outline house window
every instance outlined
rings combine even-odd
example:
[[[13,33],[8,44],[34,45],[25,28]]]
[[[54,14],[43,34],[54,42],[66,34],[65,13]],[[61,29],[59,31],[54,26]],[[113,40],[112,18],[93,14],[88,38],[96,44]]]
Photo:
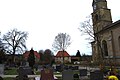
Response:
[[[104,39],[102,42],[103,55],[104,56],[108,56],[108,52],[107,43]]]

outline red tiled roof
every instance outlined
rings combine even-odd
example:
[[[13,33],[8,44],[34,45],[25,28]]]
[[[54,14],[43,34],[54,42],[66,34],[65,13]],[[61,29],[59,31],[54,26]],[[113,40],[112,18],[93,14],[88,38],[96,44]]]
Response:
[[[29,58],[28,57],[30,53],[30,51],[26,51],[23,55],[25,58]],[[34,56],[35,54],[36,58],[40,59],[40,54],[36,51],[34,51]]]
[[[70,55],[65,51],[58,51],[58,54],[57,52],[56,57],[64,57],[62,56],[66,57],[69,57]]]

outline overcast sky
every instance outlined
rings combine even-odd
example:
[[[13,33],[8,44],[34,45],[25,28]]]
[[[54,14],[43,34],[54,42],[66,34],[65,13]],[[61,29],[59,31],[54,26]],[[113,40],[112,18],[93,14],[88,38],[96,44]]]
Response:
[[[84,21],[86,16],[90,15],[92,12],[92,0],[0,0],[0,30],[2,34],[3,34],[14,28],[18,28],[17,29],[22,31],[26,31],[29,33],[28,38],[26,42],[26,45],[29,51],[30,50],[32,46],[34,50],[38,51],[42,49],[44,50],[47,49],[51,49],[52,51],[52,44],[56,35],[61,32],[62,33],[66,33],[70,35],[71,37],[72,43],[69,48],[68,46],[67,52],[71,55],[75,55],[78,49],[79,51],[80,49],[81,54],[83,53],[87,54],[91,54],[91,48],[87,48],[91,46],[87,43],[90,42],[85,40],[85,36],[81,36],[81,34],[79,30],[78,31],[78,27],[80,27],[80,22],[82,22]],[[111,9],[112,17],[114,22],[120,19],[120,10],[119,12],[120,4],[120,0],[107,0],[108,4],[108,8]]]

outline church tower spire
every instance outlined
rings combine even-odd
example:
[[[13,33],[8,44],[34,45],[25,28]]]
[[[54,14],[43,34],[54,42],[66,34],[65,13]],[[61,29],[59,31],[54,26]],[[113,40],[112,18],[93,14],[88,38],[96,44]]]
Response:
[[[111,13],[110,9],[107,8],[107,1],[105,0],[93,0],[92,6],[93,8],[92,18],[93,24],[93,28],[95,33],[97,33],[98,32],[111,23],[112,23],[112,20]]]

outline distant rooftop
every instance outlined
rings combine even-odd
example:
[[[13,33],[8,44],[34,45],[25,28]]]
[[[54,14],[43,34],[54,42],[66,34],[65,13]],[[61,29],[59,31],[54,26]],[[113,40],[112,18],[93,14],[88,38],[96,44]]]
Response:
[[[64,57],[62,56],[66,57],[70,57],[70,55],[65,51],[58,51],[58,54],[57,52],[56,57]]]

